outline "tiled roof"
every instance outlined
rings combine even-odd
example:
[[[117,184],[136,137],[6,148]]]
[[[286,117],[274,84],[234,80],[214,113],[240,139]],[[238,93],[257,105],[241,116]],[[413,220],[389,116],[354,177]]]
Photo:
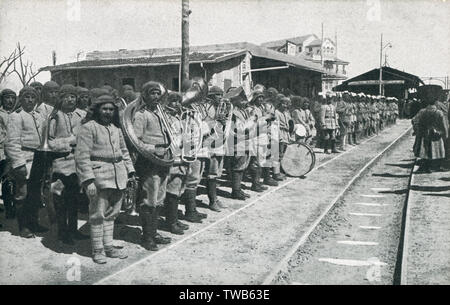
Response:
[[[160,49],[135,50],[103,51],[95,51],[87,54],[86,60],[53,66],[48,66],[40,69],[47,71],[52,71],[78,69],[111,68],[119,67],[177,65],[180,63],[181,53],[179,48],[164,48]],[[213,63],[222,61],[242,55],[248,52],[253,56],[265,58],[282,62],[289,64],[295,67],[320,72],[324,72],[320,64],[314,63],[303,58],[285,54],[247,42],[240,43],[220,44],[216,45],[196,46],[190,47],[190,63]]]

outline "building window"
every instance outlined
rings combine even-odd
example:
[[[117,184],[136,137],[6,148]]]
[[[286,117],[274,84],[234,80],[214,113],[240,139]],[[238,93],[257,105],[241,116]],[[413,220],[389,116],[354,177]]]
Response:
[[[301,53],[302,51],[302,46],[299,46],[298,48],[298,52]]]
[[[122,81],[122,86],[127,85],[131,85],[134,89],[135,87],[135,79],[133,78],[123,78]]]

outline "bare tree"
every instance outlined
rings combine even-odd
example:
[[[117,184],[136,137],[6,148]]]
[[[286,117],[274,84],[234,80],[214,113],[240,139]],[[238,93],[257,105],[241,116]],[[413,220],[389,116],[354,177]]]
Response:
[[[23,86],[25,86],[29,84],[31,80],[35,80],[35,77],[41,72],[40,70],[34,71],[33,70],[33,63],[28,61],[27,59],[26,63],[24,63],[23,58],[25,47],[21,47],[20,43],[17,43],[16,51],[18,52],[19,56],[17,60],[13,62],[13,67],[14,67],[11,73],[13,72],[17,75]],[[15,64],[18,63],[17,65]]]
[[[12,68],[16,60],[23,55],[23,49],[21,53],[16,49],[7,57],[3,57],[3,58],[0,62],[0,83],[4,81],[13,71],[10,71],[10,68]]]

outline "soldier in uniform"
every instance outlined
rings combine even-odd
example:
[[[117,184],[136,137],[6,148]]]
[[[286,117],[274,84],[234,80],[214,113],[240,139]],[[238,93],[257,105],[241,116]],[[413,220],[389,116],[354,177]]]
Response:
[[[327,97],[326,100],[326,104],[323,104],[321,108],[320,117],[321,131],[323,135],[324,145],[324,153],[329,154],[329,149],[330,147],[333,153],[339,153],[336,149],[336,130],[338,127],[337,116],[335,108],[332,104],[331,98]]]
[[[137,174],[142,184],[142,191],[144,195],[143,203],[141,205],[140,216],[143,232],[142,241],[142,245],[145,249],[154,251],[158,250],[157,244],[165,244],[170,243],[171,239],[160,235],[157,231],[159,214],[164,202],[166,194],[166,188],[170,171],[170,167],[166,167],[155,164],[139,155],[135,165]],[[157,105],[161,103],[162,91],[159,83],[150,81],[143,85],[140,98],[143,104],[143,108],[136,113],[133,127],[137,136],[143,143],[147,144],[156,156],[165,159],[171,159],[169,150],[170,140],[166,131],[161,123],[162,119],[157,110]]]
[[[32,87],[37,91],[39,99],[43,98],[42,97],[42,91],[43,87],[42,83],[36,81],[31,83],[28,85]]]
[[[346,148],[346,144],[348,144],[350,140],[351,142],[352,126],[352,117],[353,105],[351,102],[351,98],[349,92],[346,91],[342,93],[342,98],[345,103],[345,109],[343,113],[342,114],[342,121],[346,132],[345,141],[343,141],[344,146],[340,148],[342,149],[340,150],[345,150]]]
[[[275,112],[275,117],[279,124],[279,156],[275,163],[276,165],[274,171],[275,176],[279,175],[284,178],[284,176],[281,172],[280,167],[280,163],[283,157],[291,138],[290,134],[291,130],[289,128],[289,121],[293,121],[292,120],[289,110],[291,103],[290,99],[286,97],[282,97],[279,101],[278,106]]]
[[[223,133],[226,122],[222,120],[225,118],[221,118],[217,126],[222,128],[218,140],[221,143],[212,143],[210,153],[210,157],[206,166],[207,176],[207,189],[210,209],[219,213],[220,208],[225,208],[223,204],[217,197],[217,179],[221,177],[222,173],[225,153],[224,137],[227,136]],[[216,86],[212,86],[208,92],[208,102],[206,111],[209,118],[213,120],[216,119],[216,114],[217,108],[223,96],[223,90]]]
[[[60,86],[55,82],[53,81],[49,81],[44,84],[44,85],[42,89],[42,98],[37,102],[35,111],[39,113],[46,119],[52,111],[54,106],[58,101],[59,95],[59,90]]]
[[[45,118],[34,110],[38,96],[36,89],[26,86],[19,92],[19,101],[22,108],[16,112],[10,113],[7,125],[7,139],[5,143],[5,151],[7,156],[11,161],[11,175],[16,184],[16,190],[14,198],[17,209],[17,218],[21,237],[30,238],[35,237],[32,232],[41,233],[48,231],[48,229],[39,225],[40,192],[40,181],[30,181],[29,176],[34,156],[34,151],[41,145],[42,129]]]
[[[2,186],[2,197],[5,208],[5,215],[6,219],[11,219],[15,217],[15,207],[13,204],[13,194],[14,182],[7,174],[10,165],[7,161],[4,149],[5,143],[7,136],[7,127],[9,119],[9,115],[14,108],[16,104],[17,97],[15,91],[8,89],[3,89],[0,94],[0,173],[4,176],[0,177]]]
[[[250,161],[249,150],[249,132],[252,127],[253,129],[254,122],[252,117],[251,119],[245,110],[247,98],[242,87],[238,87],[225,94],[224,97],[230,100],[234,107],[233,109],[232,122],[233,122],[232,131],[233,136],[229,136],[227,143],[228,151],[227,158],[229,158],[231,170],[232,193],[231,195],[232,199],[245,200],[250,197],[250,196],[241,190],[241,183],[244,171],[247,167]]]
[[[82,87],[77,87],[77,97],[78,95],[77,102],[77,109],[79,109],[85,112],[85,114],[87,110],[90,105],[91,100],[90,95],[89,89]]]
[[[364,94],[362,94],[362,99],[361,103],[363,120],[363,131],[361,135],[362,138],[367,138],[368,136],[368,129],[370,120],[369,115],[369,111],[367,102],[368,98],[369,97]]]
[[[53,151],[62,152],[70,152],[68,156],[60,158],[54,160],[52,166],[52,179],[54,188],[53,201],[55,206],[58,231],[58,239],[66,244],[73,245],[75,240],[89,238],[78,231],[78,198],[80,191],[75,165],[74,152],[76,144],[76,136],[82,121],[86,115],[85,111],[76,108],[77,104],[77,89],[71,85],[63,85],[60,89],[60,101],[58,106],[58,110],[51,120],[49,128],[49,146]]]
[[[250,117],[255,117],[259,123],[255,130],[255,134],[252,137],[250,143],[251,158],[250,159],[249,168],[252,172],[252,185],[251,190],[258,192],[262,192],[268,189],[264,186],[261,184],[261,179],[263,175],[263,167],[265,171],[270,171],[271,162],[267,160],[269,139],[268,138],[267,126],[265,118],[265,110],[263,104],[264,96],[264,92],[260,90],[252,92],[252,99],[246,110]],[[270,176],[267,172],[265,174],[265,184],[272,183],[272,185],[278,185]]]
[[[355,104],[356,120],[355,129],[353,133],[353,142],[355,145],[359,145],[360,137],[363,131],[364,125],[364,119],[363,115],[364,111],[364,107],[362,105],[362,94],[359,94],[355,96],[356,103]]]
[[[122,202],[123,194],[126,187],[128,178],[134,175],[134,168],[127,149],[118,119],[118,110],[114,103],[114,99],[108,95],[97,97],[92,103],[92,114],[80,128],[76,141],[76,148],[74,156],[77,175],[82,186],[88,195],[90,203],[89,208],[90,235],[92,247],[92,257],[94,262],[101,264],[106,263],[105,255],[112,258],[126,259],[127,254],[113,246],[113,239],[114,221],[119,214]]]
[[[346,114],[348,106],[343,97],[340,91],[337,95],[336,111],[338,116],[338,124],[340,131],[340,145],[341,143],[340,149],[343,151],[347,150],[346,149],[346,145],[348,129],[348,123],[346,120]]]
[[[185,190],[187,174],[190,168],[190,164],[181,160],[181,150],[173,154],[175,159],[174,164],[170,169],[170,173],[167,185],[167,190],[165,202],[166,217],[165,228],[170,232],[174,234],[180,235],[184,234],[184,230],[190,229],[188,225],[181,223],[178,219],[178,207],[180,199]],[[168,96],[168,105],[166,106],[167,116],[175,138],[174,140],[179,143],[182,143],[183,139],[183,123],[181,120],[181,104],[182,96],[176,92],[171,92]]]
[[[202,146],[196,153],[196,160],[191,163],[189,171],[186,178],[186,188],[182,199],[185,204],[185,212],[184,219],[190,222],[201,223],[203,218],[207,218],[207,214],[199,212],[196,205],[197,188],[200,183],[207,164],[209,161],[209,149],[207,142],[203,141]],[[215,125],[215,120],[210,117],[207,109],[208,105],[205,99],[197,99],[190,104],[190,107],[195,110],[195,114],[201,122],[201,129],[203,138],[211,133],[211,129]],[[184,83],[184,89],[194,86],[199,86],[195,79],[191,81]]]

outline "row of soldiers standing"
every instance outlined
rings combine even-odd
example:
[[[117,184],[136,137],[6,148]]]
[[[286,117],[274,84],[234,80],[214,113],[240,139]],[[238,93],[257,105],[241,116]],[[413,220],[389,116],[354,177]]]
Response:
[[[398,108],[397,99],[390,97],[365,95],[363,92],[358,94],[351,92],[345,91],[343,92],[330,92],[321,95],[321,99],[313,107],[313,112],[318,119],[319,125],[317,126],[322,133],[318,146],[322,147],[325,153],[339,153],[336,142],[340,141],[340,150],[345,151],[347,144],[352,145],[357,145],[362,138],[370,137],[382,130],[389,125],[395,124],[399,113]]]
[[[174,166],[162,167],[138,155],[134,163],[131,159],[119,122],[120,99],[117,91],[108,86],[89,90],[68,85],[61,86],[51,81],[44,84],[34,83],[20,91],[17,103],[14,91],[6,89],[1,93],[0,124],[2,135],[2,160],[11,168],[3,178],[2,189],[7,215],[13,218],[17,208],[17,217],[21,236],[29,238],[48,229],[39,224],[41,181],[31,181],[29,177],[35,150],[41,145],[46,120],[51,116],[48,133],[50,148],[68,154],[53,161],[51,184],[51,194],[56,214],[58,238],[67,244],[74,244],[74,240],[89,238],[77,230],[79,202],[89,201],[89,219],[93,258],[96,263],[106,263],[105,256],[125,258],[126,254],[112,246],[114,222],[120,211],[127,181],[139,178],[140,186],[138,201],[143,232],[142,245],[149,250],[158,250],[157,244],[169,243],[170,239],[157,233],[159,214],[167,215],[164,225],[170,233],[181,234],[190,227],[178,220],[178,206],[181,201],[185,206],[184,220],[197,223],[207,216],[196,209],[197,189],[204,175],[206,179],[210,210],[218,211],[225,206],[217,198],[217,183],[225,163],[232,183],[231,199],[244,200],[251,197],[240,188],[245,171],[251,175],[253,191],[261,192],[285,179],[280,168],[280,161],[288,144],[296,138],[289,123],[292,119],[295,125],[302,125],[307,132],[299,139],[309,142],[319,129],[325,152],[336,151],[336,137],[340,136],[342,149],[348,139],[350,144],[358,142],[360,135],[370,135],[385,127],[388,122],[395,122],[396,116],[394,107],[390,108],[384,98],[377,99],[348,93],[324,96],[316,113],[317,104],[310,105],[306,98],[284,96],[273,88],[255,87],[249,103],[242,88],[234,88],[225,94],[218,86],[210,88],[208,97],[190,104],[200,113],[205,136],[224,129],[226,122],[214,116],[223,96],[234,105],[232,116],[233,131],[227,140],[228,145],[233,147],[231,156],[227,147],[218,148],[204,147],[197,152],[197,160],[189,163],[183,162],[178,153]],[[169,157],[171,140],[161,124],[161,117],[157,105],[163,104],[178,143],[182,143],[184,133],[181,112],[181,95],[173,92],[163,98],[164,90],[158,82],[145,83],[139,96],[130,88],[123,88],[123,100],[128,103],[137,98],[142,106],[133,118],[133,128],[139,139],[156,155],[163,159]],[[246,135],[240,144],[239,134]],[[218,122],[222,128],[212,128]]]

